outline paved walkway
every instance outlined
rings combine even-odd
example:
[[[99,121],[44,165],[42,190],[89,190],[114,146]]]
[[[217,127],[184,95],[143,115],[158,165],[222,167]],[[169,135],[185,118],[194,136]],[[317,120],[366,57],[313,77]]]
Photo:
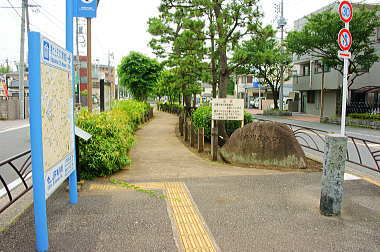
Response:
[[[133,161],[133,165],[112,177],[138,186],[139,191],[133,190],[113,184],[104,179],[87,182],[77,205],[68,205],[67,200],[67,193],[62,189],[54,194],[48,201],[49,234],[51,251],[308,251],[377,251],[380,245],[380,191],[378,187],[362,180],[346,181],[342,214],[340,218],[327,218],[320,215],[318,209],[320,190],[320,173],[288,173],[235,167],[212,163],[197,156],[184,147],[175,135],[174,128],[178,117],[164,113],[158,112],[154,120],[137,132],[137,142],[131,154]],[[4,232],[0,233],[0,251],[34,251],[33,211],[30,209]]]

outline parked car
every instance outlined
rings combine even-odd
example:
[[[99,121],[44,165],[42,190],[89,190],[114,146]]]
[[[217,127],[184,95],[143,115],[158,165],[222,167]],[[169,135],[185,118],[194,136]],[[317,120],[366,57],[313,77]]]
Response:
[[[251,101],[251,103],[254,109],[255,108],[259,108],[261,104],[261,100],[262,101],[267,99],[264,97],[256,97],[255,99]]]

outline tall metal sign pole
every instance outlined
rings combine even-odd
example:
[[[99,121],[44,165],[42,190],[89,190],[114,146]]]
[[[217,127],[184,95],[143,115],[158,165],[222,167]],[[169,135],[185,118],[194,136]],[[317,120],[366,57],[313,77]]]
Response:
[[[342,104],[341,127],[341,135],[343,136],[345,135],[346,107],[348,92],[348,71],[349,59],[351,58],[351,54],[349,51],[351,47],[352,43],[352,36],[349,29],[349,24],[352,19],[353,15],[353,8],[350,1],[341,1],[339,8],[339,12],[341,20],[345,23],[345,28],[341,29],[338,35],[338,42],[339,46],[342,51],[338,51],[338,56],[344,60],[343,84],[342,89]]]
[[[74,31],[73,27],[74,7],[73,0],[66,0],[66,50],[70,52],[73,56],[73,52],[74,36],[73,38]],[[70,203],[72,204],[76,204],[78,200],[77,191],[77,178],[76,169],[74,173],[73,171],[69,178],[69,195]],[[75,96],[75,77],[74,65],[73,63],[71,64],[72,70],[72,82],[73,106],[73,110],[74,112]],[[74,57],[72,61],[74,62]],[[74,158],[75,160],[75,156],[74,154]]]
[[[281,29],[281,52],[283,52],[283,47],[284,31],[284,27],[286,24],[286,20],[283,15],[284,15],[283,11],[284,9],[284,5],[283,0],[281,0],[281,5],[280,7],[281,15],[278,21],[278,25]],[[284,94],[283,90],[284,80],[284,67],[282,63],[281,68],[281,79],[279,97],[279,104],[280,110],[283,110],[283,100]]]
[[[92,68],[91,51],[92,47],[91,42],[91,19],[96,17],[97,6],[98,6],[100,0],[75,0],[74,5],[74,16],[77,17],[82,17],[87,19],[87,89],[88,93],[87,98],[87,103],[89,112],[92,112]]]
[[[338,51],[338,56],[344,59],[344,64],[342,104],[341,129],[341,135],[326,135],[323,168],[321,184],[320,213],[325,216],[340,216],[341,212],[343,196],[343,189],[345,167],[347,148],[347,138],[345,135],[346,105],[348,89],[348,66],[351,55],[350,50],[352,43],[352,37],[349,28],[349,22],[351,21],[353,13],[352,6],[350,1],[342,1],[339,6],[339,12],[341,20],[345,23],[345,28],[340,30],[338,37],[338,42],[339,46],[342,51]]]

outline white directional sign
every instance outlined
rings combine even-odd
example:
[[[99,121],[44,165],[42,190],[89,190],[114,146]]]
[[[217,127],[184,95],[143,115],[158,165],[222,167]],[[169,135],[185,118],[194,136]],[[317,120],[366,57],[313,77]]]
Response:
[[[353,16],[353,9],[352,4],[348,1],[342,1],[340,4],[339,8],[339,12],[341,20],[346,23],[349,23],[351,20]]]
[[[347,51],[339,51],[338,53],[338,57],[340,58],[347,59],[351,59],[351,52]]]

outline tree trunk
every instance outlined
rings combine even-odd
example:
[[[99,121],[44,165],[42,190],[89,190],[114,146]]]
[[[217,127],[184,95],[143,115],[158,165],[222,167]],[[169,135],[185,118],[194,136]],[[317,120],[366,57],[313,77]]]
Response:
[[[193,106],[195,109],[196,105],[196,95],[194,92],[193,97]]]
[[[273,86],[275,85],[270,85],[272,91],[274,104],[274,109],[279,109],[278,103],[279,91],[278,89]]]
[[[229,74],[228,70],[227,53],[226,46],[224,46],[220,48],[220,69],[221,67],[220,75],[219,88],[219,92],[218,97],[221,98],[226,98],[227,94],[227,90]],[[227,142],[228,138],[229,138],[226,131],[226,121],[218,121],[217,123],[219,135],[220,137],[221,135],[222,139],[221,143],[222,145]]]
[[[191,102],[191,95],[186,95],[184,96],[185,112],[185,118],[189,117],[190,116]]]

